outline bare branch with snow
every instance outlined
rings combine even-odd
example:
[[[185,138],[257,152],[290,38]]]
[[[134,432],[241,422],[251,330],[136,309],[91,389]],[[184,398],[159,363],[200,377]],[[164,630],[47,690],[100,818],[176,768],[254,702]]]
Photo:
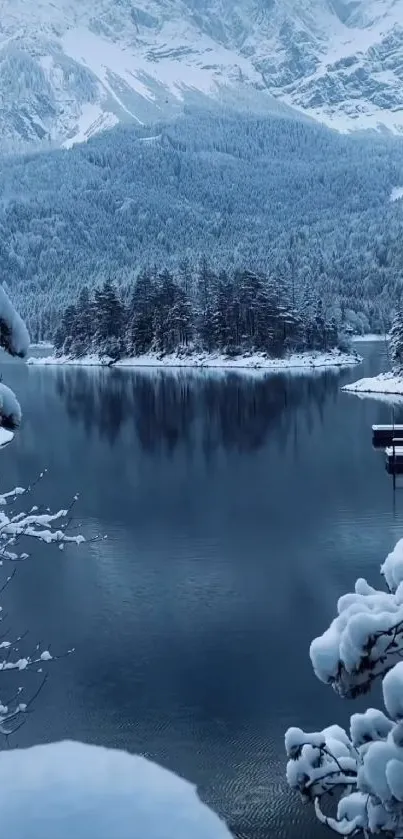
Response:
[[[21,540],[37,540],[42,543],[53,544],[63,547],[65,543],[81,544],[85,539],[80,535],[70,535],[67,530],[72,520],[71,515],[73,507],[79,497],[76,495],[69,506],[54,513],[48,511],[44,512],[34,505],[28,512],[16,510],[16,503],[32,492],[32,488],[45,476],[43,471],[36,482],[25,489],[21,487],[17,487],[10,491],[0,494],[0,566],[6,560],[14,563],[24,561],[29,558],[29,554],[22,549]],[[62,657],[61,655],[54,655],[47,649],[37,644],[32,654],[21,655],[19,648],[24,636],[19,636],[13,639],[8,638],[9,633],[3,633],[0,642],[0,671],[23,671],[34,668],[41,671],[44,664]],[[10,701],[3,701],[0,692],[0,733],[7,737],[14,733],[24,721],[25,717],[43,686],[46,679],[41,682],[42,687],[23,702],[22,698],[23,688]],[[16,574],[16,565],[0,587],[0,595],[8,587]],[[0,623],[6,618],[0,605]],[[69,650],[64,655],[69,655],[74,650]]]

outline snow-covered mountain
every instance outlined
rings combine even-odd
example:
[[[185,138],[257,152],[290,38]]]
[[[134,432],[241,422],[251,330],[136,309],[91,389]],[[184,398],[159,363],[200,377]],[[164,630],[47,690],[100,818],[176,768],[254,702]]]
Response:
[[[148,122],[178,113],[186,102],[200,103],[214,99],[254,110],[295,109],[342,130],[385,127],[396,132],[403,132],[403,0],[0,0],[0,133],[2,148],[39,144],[70,145],[120,121]]]

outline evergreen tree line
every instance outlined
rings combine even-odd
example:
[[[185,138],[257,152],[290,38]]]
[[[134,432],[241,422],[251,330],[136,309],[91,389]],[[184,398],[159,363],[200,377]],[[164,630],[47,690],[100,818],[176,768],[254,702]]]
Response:
[[[151,352],[162,353],[203,351],[231,354],[258,351],[278,358],[290,351],[331,349],[340,343],[336,319],[327,320],[320,300],[307,293],[294,304],[286,286],[249,270],[215,273],[203,258],[196,276],[192,276],[186,262],[182,264],[181,271],[176,276],[165,268],[162,272],[143,270],[133,288],[125,293],[109,280],[91,293],[86,286],[81,290],[76,304],[66,306],[54,338],[56,354],[77,357],[90,353],[105,354],[114,360]]]

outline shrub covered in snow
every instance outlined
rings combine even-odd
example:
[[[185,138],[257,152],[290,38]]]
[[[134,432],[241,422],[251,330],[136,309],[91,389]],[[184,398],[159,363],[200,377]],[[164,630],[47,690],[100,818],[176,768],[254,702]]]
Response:
[[[288,758],[287,777],[290,786],[301,793],[304,799],[313,801],[318,819],[341,835],[403,837],[403,540],[400,540],[381,567],[387,590],[376,590],[363,579],[356,580],[355,591],[340,598],[336,617],[323,635],[312,642],[310,653],[314,671],[320,680],[333,686],[340,696],[351,698],[368,691],[376,678],[383,677],[383,696],[386,713],[370,708],[364,713],[351,716],[349,733],[335,725],[315,733],[306,733],[296,727],[287,731],[285,741]],[[337,813],[333,816],[325,815],[323,803],[330,793],[338,794]]]
[[[22,415],[19,403],[13,391],[7,386],[0,382],[0,418],[2,426],[7,429],[16,429],[20,424]]]
[[[8,353],[12,356],[25,357],[28,351],[30,343],[29,333],[23,320],[14,307],[3,285],[0,285],[0,346]]]
[[[0,347],[13,356],[26,357],[30,343],[29,335],[24,322],[14,307],[6,292],[5,288],[0,283]],[[4,384],[0,383],[0,425],[10,429],[16,428],[21,423],[21,409],[15,394]]]

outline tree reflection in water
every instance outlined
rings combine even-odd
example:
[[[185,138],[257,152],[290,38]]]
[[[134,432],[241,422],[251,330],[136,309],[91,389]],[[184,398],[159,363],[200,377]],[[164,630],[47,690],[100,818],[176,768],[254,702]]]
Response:
[[[301,375],[289,374],[253,375],[181,370],[118,370],[68,367],[58,370],[55,377],[57,392],[62,398],[70,417],[83,424],[88,435],[97,433],[113,446],[124,428],[133,429],[143,450],[151,454],[159,452],[172,453],[181,445],[191,451],[200,446],[208,458],[219,449],[243,452],[257,450],[263,446],[269,436],[275,434],[277,445],[284,446],[297,435],[299,422],[303,422],[310,429],[317,415],[322,419],[324,406],[329,399],[335,399],[340,385],[340,373],[336,369]]]

